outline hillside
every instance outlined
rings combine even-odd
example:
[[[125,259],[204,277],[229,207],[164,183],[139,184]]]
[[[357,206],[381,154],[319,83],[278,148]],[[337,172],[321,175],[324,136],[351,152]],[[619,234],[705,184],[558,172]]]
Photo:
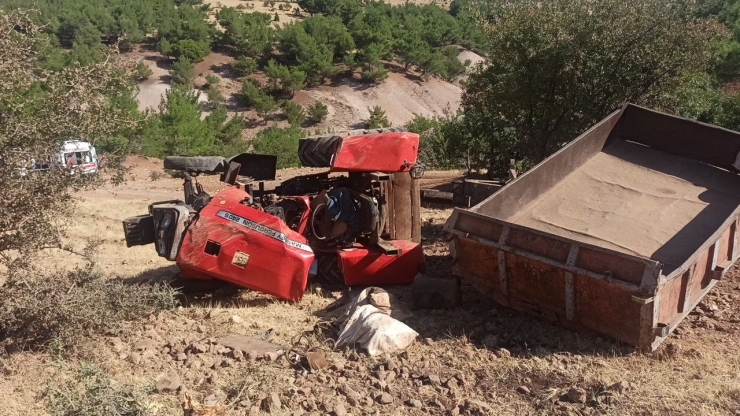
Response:
[[[361,127],[363,122],[369,115],[368,107],[379,106],[386,111],[389,121],[394,125],[403,125],[412,119],[415,114],[426,116],[442,115],[447,110],[454,112],[459,107],[462,91],[459,82],[448,82],[438,78],[423,80],[419,77],[398,71],[389,71],[388,79],[380,84],[370,84],[354,79],[345,78],[297,92],[291,101],[305,107],[319,101],[327,105],[329,112],[327,118],[315,128],[326,131],[337,131]],[[157,109],[170,84],[170,63],[159,53],[143,47],[138,50],[124,55],[125,59],[132,61],[141,60],[149,66],[153,73],[149,79],[140,83],[137,97],[140,109]],[[212,53],[195,66],[196,84],[203,83],[207,75],[215,75],[221,79],[220,87],[226,99],[230,113],[245,115],[247,119],[258,119],[255,111],[246,109],[239,105],[238,95],[241,87],[241,81],[233,75],[230,66],[234,59],[221,53]],[[245,137],[252,137],[255,132],[274,124],[282,126],[288,123],[278,120],[265,123],[256,123],[246,126]],[[470,51],[461,50],[461,60],[481,61],[482,57]],[[201,101],[206,101],[205,93],[201,93]],[[395,68],[389,63],[388,68]]]

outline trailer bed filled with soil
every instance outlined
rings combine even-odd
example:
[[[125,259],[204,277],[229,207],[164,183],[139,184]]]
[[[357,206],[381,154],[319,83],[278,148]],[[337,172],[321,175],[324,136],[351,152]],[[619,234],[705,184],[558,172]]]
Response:
[[[648,350],[655,349],[702,299],[737,259],[740,206],[740,133],[660,113],[629,104],[597,124],[562,149],[470,210],[456,209],[444,228],[452,237],[450,245],[455,262],[455,273],[500,303],[550,319],[571,328],[605,335]]]
[[[624,141],[615,141],[509,220],[513,223],[621,252],[653,259],[664,265],[664,272],[679,266],[700,247],[740,204],[740,176],[700,162],[651,149],[641,145]]]

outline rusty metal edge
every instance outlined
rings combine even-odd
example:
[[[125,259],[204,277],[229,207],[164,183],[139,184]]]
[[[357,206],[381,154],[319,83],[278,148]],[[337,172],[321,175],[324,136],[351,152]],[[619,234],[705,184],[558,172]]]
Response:
[[[495,223],[502,226],[520,230],[581,247],[633,261],[639,262],[657,271],[662,267],[661,263],[651,259],[620,252],[571,239],[509,222],[459,208],[455,208],[451,216],[445,224],[443,230],[448,233],[461,236],[467,238],[472,238],[470,233],[457,230],[454,227],[460,215],[472,216],[482,220]],[[473,236],[474,239],[483,243],[506,251],[527,253],[526,257],[534,258],[533,256],[540,258],[540,256],[496,242],[491,241],[479,236]],[[573,267],[573,271],[579,270],[583,270],[584,274],[603,275],[582,269]],[[552,263],[567,268],[564,263],[542,257]],[[623,282],[630,287],[634,287],[638,289],[641,287],[627,282]],[[616,279],[609,279],[621,282],[623,281]]]
[[[680,266],[668,275],[663,278],[663,283],[669,282],[681,276],[692,267],[702,253],[707,250],[718,241],[727,229],[740,218],[740,206],[733,211],[733,212],[717,230]],[[730,267],[737,261],[737,257],[736,256],[731,262]]]

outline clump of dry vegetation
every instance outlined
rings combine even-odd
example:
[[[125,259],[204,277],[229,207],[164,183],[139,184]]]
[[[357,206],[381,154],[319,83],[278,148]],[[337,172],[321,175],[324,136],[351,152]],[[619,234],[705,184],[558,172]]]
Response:
[[[92,416],[105,415],[128,416],[141,416],[149,414],[144,398],[153,390],[150,385],[138,388],[113,382],[105,372],[90,364],[84,363],[76,369],[63,368],[55,379],[48,381],[45,394],[51,415],[60,416]]]
[[[76,205],[71,196],[73,192],[93,188],[104,183],[103,177],[81,178],[56,160],[64,141],[72,139],[94,142],[96,138],[112,136],[136,126],[134,114],[114,103],[130,98],[133,91],[129,76],[113,64],[113,58],[84,65],[77,64],[57,70],[44,68],[36,51],[48,46],[48,40],[36,25],[31,12],[18,11],[0,15],[0,105],[0,201],[0,286],[0,342],[12,349],[38,346],[56,338],[72,345],[84,337],[107,330],[118,322],[144,317],[176,304],[175,292],[163,286],[131,286],[115,280],[107,280],[91,266],[72,272],[62,273],[36,267],[41,254],[50,249],[71,250],[63,245],[68,220],[74,217]],[[46,163],[47,169],[34,169],[41,162]]]
[[[24,347],[40,346],[58,337],[65,345],[75,346],[91,335],[112,331],[123,322],[142,318],[177,306],[177,291],[166,285],[139,285],[127,284],[121,280],[105,278],[91,267],[63,274],[34,279],[10,279],[0,292],[0,334],[7,346]]]

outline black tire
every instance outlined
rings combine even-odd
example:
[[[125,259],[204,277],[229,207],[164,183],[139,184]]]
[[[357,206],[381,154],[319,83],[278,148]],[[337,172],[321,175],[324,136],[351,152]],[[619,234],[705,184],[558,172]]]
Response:
[[[216,156],[200,156],[196,157],[182,156],[167,156],[164,160],[164,168],[167,169],[184,171],[202,173],[219,173],[224,172],[226,164],[225,158]]]
[[[332,159],[341,141],[342,137],[379,133],[398,132],[404,132],[405,130],[401,128],[383,128],[381,129],[373,129],[353,130],[335,134],[316,136],[312,136],[300,139],[298,153],[302,166],[307,167],[314,167],[327,168],[331,167]]]
[[[307,138],[299,140],[298,156],[303,167],[322,167],[326,168],[331,167],[331,160],[341,140],[341,136],[325,136],[321,137]]]

